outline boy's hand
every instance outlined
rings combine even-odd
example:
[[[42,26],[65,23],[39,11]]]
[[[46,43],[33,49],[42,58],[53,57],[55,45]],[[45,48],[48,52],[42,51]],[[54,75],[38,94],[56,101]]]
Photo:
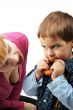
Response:
[[[36,75],[35,73],[36,77],[36,79],[39,80],[44,74],[43,75],[43,70],[49,69],[48,61],[49,62],[47,59],[43,59],[45,60],[40,60],[40,62],[39,62],[35,71]]]
[[[63,60],[56,60],[58,61],[54,62],[52,66],[51,67],[51,68],[53,71],[51,75],[52,80],[56,79],[56,78],[64,73],[65,68],[65,64]]]

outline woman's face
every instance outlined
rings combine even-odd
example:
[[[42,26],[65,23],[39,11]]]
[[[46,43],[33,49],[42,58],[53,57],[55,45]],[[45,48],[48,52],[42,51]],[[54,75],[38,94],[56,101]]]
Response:
[[[0,72],[10,72],[17,66],[22,63],[23,59],[23,55],[22,54],[15,44],[12,42],[5,39],[4,40],[7,46],[7,51],[6,58],[4,63],[0,69]]]

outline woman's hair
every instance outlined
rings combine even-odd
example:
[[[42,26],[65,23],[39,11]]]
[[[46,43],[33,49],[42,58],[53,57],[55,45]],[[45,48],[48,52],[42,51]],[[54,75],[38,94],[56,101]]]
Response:
[[[6,58],[7,49],[7,45],[5,44],[4,39],[2,35],[0,35],[0,62],[1,64],[0,65],[4,63]]]
[[[49,37],[50,35],[50,37],[54,36],[58,36],[59,37],[65,41],[68,41],[66,42],[73,40],[73,17],[70,15],[66,13],[60,11],[56,11],[51,13],[46,17],[45,18],[42,22],[39,27],[38,33],[37,34],[39,39],[40,36],[44,38],[45,37]]]

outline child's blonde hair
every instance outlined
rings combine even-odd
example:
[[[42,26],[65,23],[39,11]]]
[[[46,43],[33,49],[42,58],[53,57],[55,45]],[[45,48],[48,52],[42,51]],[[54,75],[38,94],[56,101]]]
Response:
[[[0,35],[0,62],[1,64],[0,65],[4,63],[6,56],[7,50],[7,46],[4,41],[3,39],[4,39],[3,35]]]
[[[45,37],[49,37],[50,35],[50,37],[54,36],[58,36],[59,37],[65,41],[69,41],[73,40],[73,17],[70,15],[66,13],[60,11],[56,11],[51,13],[46,17],[45,18],[40,25],[38,32],[38,37],[40,37],[40,36],[44,38]]]

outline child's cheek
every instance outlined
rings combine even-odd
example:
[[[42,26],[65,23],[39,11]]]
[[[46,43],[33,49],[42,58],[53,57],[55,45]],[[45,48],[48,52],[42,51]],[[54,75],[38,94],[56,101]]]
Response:
[[[44,55],[47,59],[48,55],[46,51],[44,51]]]
[[[62,53],[57,53],[56,56],[61,59],[65,59],[66,58],[66,54]]]

